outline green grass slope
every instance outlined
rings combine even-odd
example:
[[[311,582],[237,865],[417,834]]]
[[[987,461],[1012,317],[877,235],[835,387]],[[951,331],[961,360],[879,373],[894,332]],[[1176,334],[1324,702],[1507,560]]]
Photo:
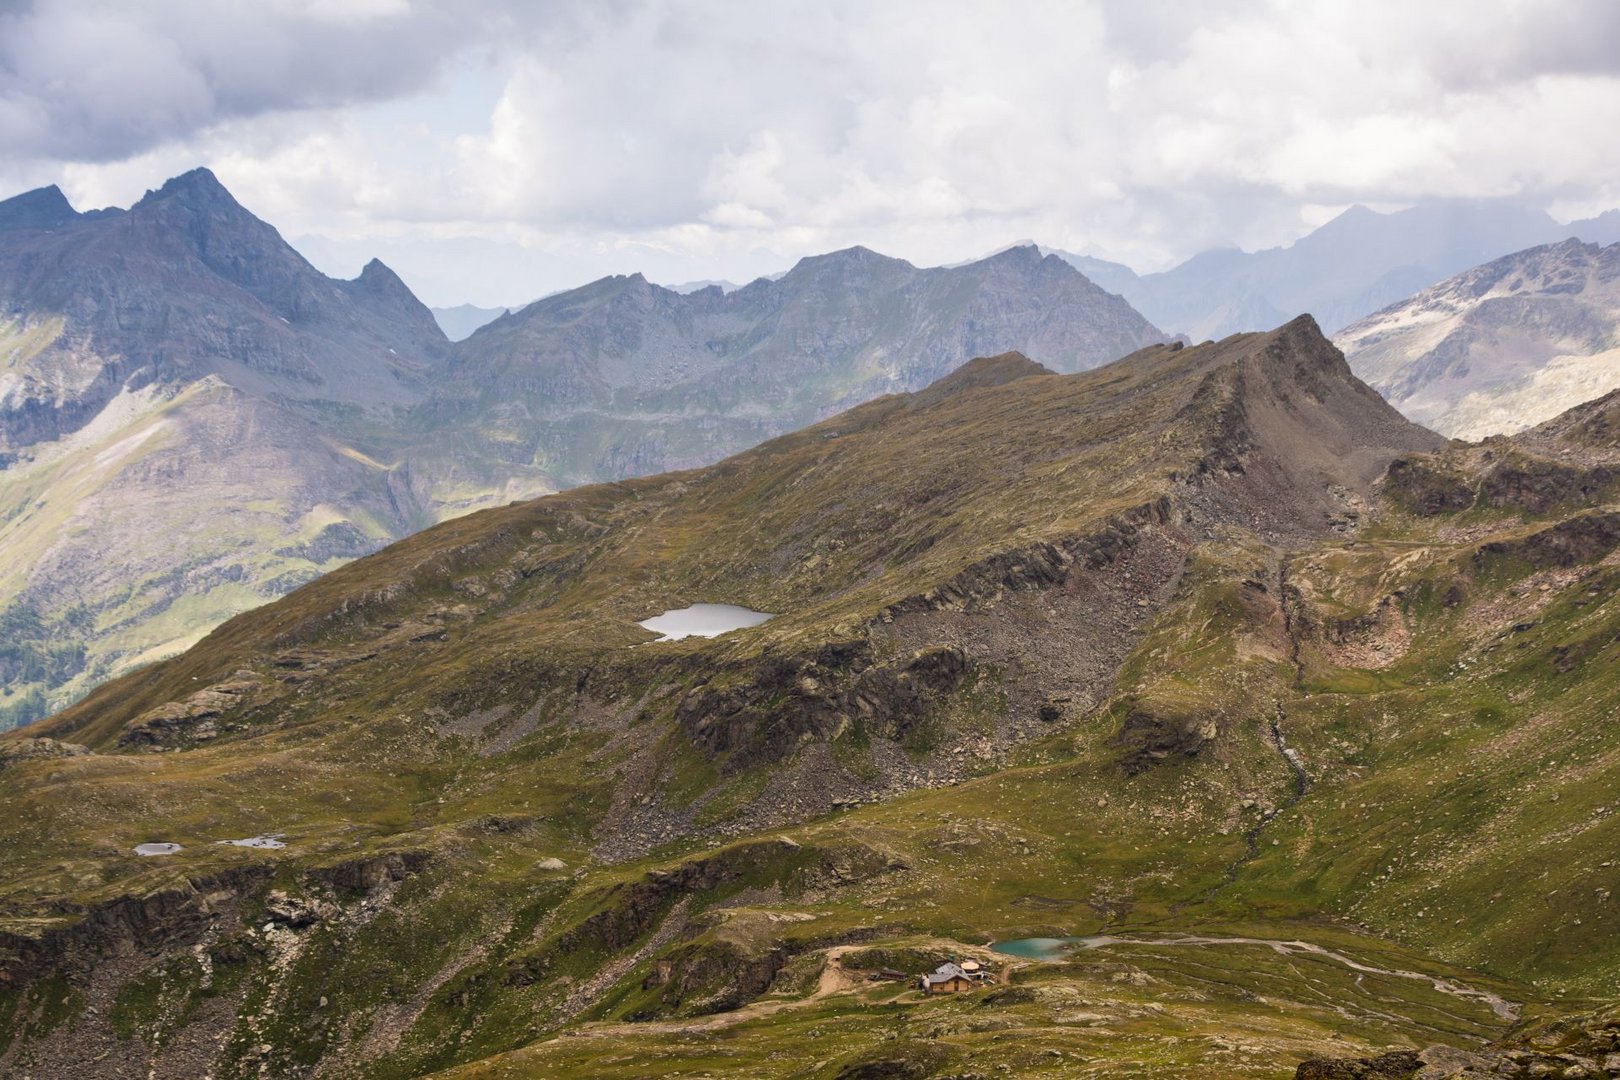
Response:
[[[1387,410],[1307,321],[1193,350],[1154,349],[1093,373],[1054,377],[1009,358],[977,362],[931,392],[878,401],[708,469],[571,492],[460,518],[394,545],[224,625],[183,656],[115,680],[69,710],[0,743],[0,1015],[8,1019],[0,1075],[110,1076],[132,1061],[161,1075],[518,1076],[1290,1076],[1298,1060],[1436,1043],[1468,1047],[1616,995],[1613,831],[1620,521],[1602,409],[1509,441],[1451,448]],[[634,620],[698,600],[778,612],[763,626],[710,640],[653,643]],[[995,987],[946,1001],[866,976],[884,966],[916,973],[951,955],[980,957],[998,973]],[[1094,946],[1040,962],[987,951],[997,940],[1101,934]],[[267,851],[215,843],[269,833],[287,846]],[[180,842],[174,856],[137,858],[135,843]]]

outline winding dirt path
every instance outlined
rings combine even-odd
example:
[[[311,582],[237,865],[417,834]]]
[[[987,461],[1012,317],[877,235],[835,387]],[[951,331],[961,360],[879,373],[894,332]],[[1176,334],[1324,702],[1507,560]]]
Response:
[[[1519,1005],[1489,991],[1469,986],[1440,976],[1402,969],[1387,969],[1365,964],[1341,953],[1307,941],[1240,937],[1185,935],[1163,938],[1145,938],[1110,935],[1095,935],[1078,939],[1077,943],[1081,948],[1094,949],[1115,945],[1162,946],[1188,946],[1249,945],[1266,947],[1283,956],[1307,954],[1333,961],[1361,975],[1368,974],[1428,982],[1434,990],[1446,995],[1486,1006],[1500,1019],[1511,1022],[1518,1020],[1521,1009]]]
[[[866,984],[862,974],[843,968],[841,956],[864,946],[842,945],[824,950],[825,961],[815,990],[806,997],[782,1000],[757,1000],[730,1011],[685,1019],[623,1023],[589,1023],[560,1033],[555,1039],[590,1038],[652,1034],[676,1034],[725,1028],[782,1012],[806,1007],[835,994],[854,992]]]

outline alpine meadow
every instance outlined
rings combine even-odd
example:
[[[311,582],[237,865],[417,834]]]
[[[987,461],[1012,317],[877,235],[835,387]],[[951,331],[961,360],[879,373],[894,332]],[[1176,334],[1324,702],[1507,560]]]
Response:
[[[7,1080],[661,1078],[784,1080],[1620,1078],[1620,186],[1596,135],[1620,122],[1620,10],[1600,0],[1448,6],[1017,4],[451,3],[21,2],[0,14],[0,466],[0,1077]]]

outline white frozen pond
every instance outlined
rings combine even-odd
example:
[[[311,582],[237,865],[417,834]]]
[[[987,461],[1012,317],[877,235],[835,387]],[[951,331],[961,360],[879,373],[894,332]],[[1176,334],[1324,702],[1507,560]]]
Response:
[[[139,856],[160,856],[173,854],[182,850],[182,846],[178,843],[166,842],[150,842],[136,845],[133,852]]]
[[[690,636],[715,637],[730,631],[759,625],[773,618],[774,614],[758,612],[732,605],[720,604],[697,604],[686,608],[666,611],[661,615],[641,621],[637,624],[661,635],[660,641],[674,640]]]
[[[280,849],[285,847],[284,842],[278,838],[280,834],[251,837],[240,839],[215,841],[216,844],[249,848],[266,849]]]

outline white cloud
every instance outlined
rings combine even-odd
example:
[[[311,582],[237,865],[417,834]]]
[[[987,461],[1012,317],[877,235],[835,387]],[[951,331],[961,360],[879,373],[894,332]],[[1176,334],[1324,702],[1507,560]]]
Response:
[[[223,121],[275,112],[388,99],[432,83],[445,59],[477,30],[445,5],[376,1],[338,5],[303,2],[214,2],[194,0],[124,3],[113,0],[40,0],[0,13],[0,140],[15,157],[39,156],[82,161],[113,161],[191,136]]]
[[[472,19],[439,2],[100,5],[89,0],[47,0],[0,26],[0,139],[20,151],[0,172],[19,179],[67,179],[76,193],[127,191],[199,162],[211,164],[248,205],[293,233],[386,238],[400,253],[448,235],[519,244],[539,269],[518,283],[509,268],[462,274],[469,298],[559,287],[598,272],[644,268],[668,278],[742,277],[783,267],[808,252],[859,242],[922,262],[954,261],[1023,237],[1154,266],[1213,245],[1282,243],[1320,220],[1322,207],[1454,196],[1516,196],[1546,204],[1602,208],[1616,191],[1608,135],[1620,122],[1620,6],[1606,0],[1483,0],[1468,4],[1244,0],[1194,6],[1161,0],[997,4],[624,0],[610,4],[483,4]],[[91,82],[74,85],[63,73],[90,69]]]

